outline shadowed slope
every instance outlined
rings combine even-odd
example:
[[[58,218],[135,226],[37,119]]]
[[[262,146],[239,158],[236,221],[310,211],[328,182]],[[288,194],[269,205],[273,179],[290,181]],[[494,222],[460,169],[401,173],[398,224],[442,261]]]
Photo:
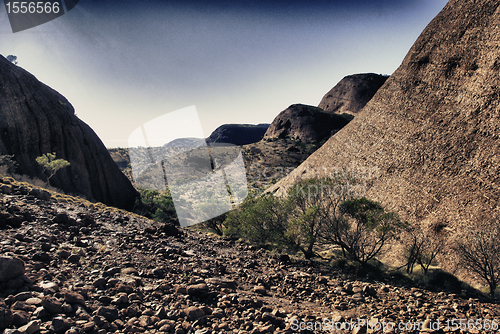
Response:
[[[31,74],[0,56],[0,155],[14,155],[19,165],[18,173],[45,179],[35,159],[39,156],[49,152],[55,152],[58,157],[69,161],[72,165],[57,172],[51,180],[52,185],[67,192],[84,195],[88,198],[121,208],[132,209],[138,193],[111,158],[104,145],[90,127],[75,116],[73,107],[62,95],[40,82]]]

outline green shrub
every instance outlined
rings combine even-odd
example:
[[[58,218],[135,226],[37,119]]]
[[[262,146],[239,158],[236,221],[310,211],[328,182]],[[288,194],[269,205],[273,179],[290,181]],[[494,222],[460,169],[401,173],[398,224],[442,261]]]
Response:
[[[140,194],[141,204],[136,206],[135,212],[146,217],[159,222],[167,223],[171,223],[175,225],[179,225],[173,200],[168,189],[162,192],[155,190],[143,189],[139,191]]]
[[[287,224],[289,214],[286,200],[272,196],[268,196],[248,199],[242,203],[239,207],[228,214],[224,224],[226,227],[225,234],[230,236],[242,238],[246,240],[260,245],[264,245],[268,243],[275,244],[282,248],[290,245]]]
[[[353,260],[365,263],[383,252],[385,245],[399,233],[399,232],[406,224],[400,221],[399,217],[394,213],[388,212],[378,203],[369,200],[363,197],[359,199],[349,199],[342,202],[338,208],[339,214],[333,214],[325,231],[323,237],[327,243],[331,243],[340,247],[345,255]]]
[[[70,166],[69,162],[63,159],[56,159],[56,153],[47,153],[43,155],[36,158],[36,162],[43,168],[43,173],[47,175],[47,182],[51,183],[50,182],[50,178],[55,175],[56,172],[61,169]]]
[[[394,213],[386,212],[381,205],[364,198],[355,198],[357,194],[353,190],[358,183],[354,179],[340,178],[307,179],[300,182],[289,189],[287,198],[280,198],[270,195],[263,197],[248,199],[235,210],[229,213],[225,222],[227,228],[226,234],[244,239],[257,244],[273,244],[302,252],[307,259],[316,256],[313,249],[319,242],[340,247],[344,256],[352,260],[365,264],[383,251],[384,246],[394,237],[404,225]]]
[[[18,166],[17,162],[14,159],[14,155],[1,155],[0,158],[0,166],[3,166],[4,168],[4,172],[7,174],[14,174]]]

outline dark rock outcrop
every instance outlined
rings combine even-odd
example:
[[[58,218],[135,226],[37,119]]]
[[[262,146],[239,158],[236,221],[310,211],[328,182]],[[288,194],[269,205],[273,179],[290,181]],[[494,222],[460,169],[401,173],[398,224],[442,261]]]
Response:
[[[207,139],[207,144],[216,143],[227,143],[237,145],[245,145],[257,142],[262,139],[262,138],[269,126],[269,124],[260,124],[256,125],[246,124],[225,124],[220,126],[215,130],[212,133]]]
[[[55,152],[57,157],[69,161],[71,165],[57,172],[51,180],[52,185],[70,193],[80,194],[90,199],[121,208],[132,209],[137,196],[136,191],[111,158],[105,147],[93,130],[76,116],[70,103],[59,93],[40,82],[31,74],[0,56],[0,155],[14,155],[19,166],[17,172],[38,178],[46,179],[35,159],[45,153]]]
[[[388,77],[387,76],[371,73],[365,73],[346,76],[334,87],[325,95],[318,106],[328,112],[355,114],[361,110],[375,94],[380,87],[384,84]]]
[[[362,171],[372,170],[373,184],[365,195],[381,202],[389,209],[398,211],[404,219],[414,223],[442,226],[450,238],[484,219],[498,219],[500,212],[500,45],[500,2],[488,0],[469,1],[465,0],[451,0],[422,33],[405,58],[402,64],[351,123],[335,135],[292,173],[270,190],[277,191],[294,182],[311,169],[318,171],[324,168],[348,168],[361,177],[366,176]]]
[[[317,107],[299,104],[294,104],[283,111],[275,118],[264,135],[264,139],[283,138],[289,137],[289,138],[306,142],[314,141],[319,142],[329,137],[349,123],[350,119],[340,115],[325,112],[323,109]]]

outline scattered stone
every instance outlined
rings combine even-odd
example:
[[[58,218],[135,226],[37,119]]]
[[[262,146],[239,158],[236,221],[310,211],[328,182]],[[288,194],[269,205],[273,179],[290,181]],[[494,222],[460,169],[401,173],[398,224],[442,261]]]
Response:
[[[15,278],[25,273],[25,266],[24,262],[20,259],[16,257],[10,257],[2,256],[0,259],[0,282],[6,282],[11,279]]]
[[[74,263],[76,264],[80,263],[81,256],[77,254],[73,254],[71,255],[67,258],[68,262]]]
[[[63,292],[65,301],[70,304],[78,304],[85,307],[86,306],[84,297],[80,294],[72,291],[65,291]]]
[[[209,289],[206,283],[199,283],[201,284],[189,285],[186,290],[189,295],[201,298],[205,298],[208,295]]]
[[[190,320],[195,320],[204,316],[205,314],[205,312],[201,309],[197,307],[193,306],[192,306],[190,307],[189,307],[183,311]]]
[[[14,296],[14,299],[17,301],[25,301],[33,296],[33,293],[29,291],[25,291],[27,292],[22,292]]]
[[[236,289],[237,285],[236,281],[228,279],[225,279],[213,277],[206,280],[207,282],[208,283],[213,285],[219,288]]]
[[[33,188],[29,193],[30,195],[35,197],[41,200],[45,201],[49,201],[51,198],[51,194],[45,190],[38,188]]]
[[[51,327],[55,333],[63,333],[70,329],[72,325],[70,321],[68,319],[60,317],[56,317],[54,318],[53,318],[51,323]]]
[[[43,301],[39,298],[35,297],[34,298],[30,298],[25,301],[26,304],[29,305],[40,306],[42,302]]]
[[[92,283],[94,287],[105,287],[107,282],[106,278],[100,277],[102,278],[99,278]]]
[[[0,191],[1,193],[9,195],[12,194],[12,186],[10,185],[2,184],[0,187]]]
[[[121,273],[125,275],[138,275],[138,271],[134,268],[125,268],[121,270]]]
[[[102,316],[103,317],[107,320],[111,322],[117,319],[119,315],[118,310],[113,306],[102,306],[98,308],[97,313],[98,316]]]
[[[42,300],[41,304],[43,308],[52,314],[57,314],[61,312],[62,312],[62,303],[54,297],[50,296],[45,296],[41,298]]]
[[[267,290],[264,286],[260,285],[259,286],[255,286],[253,289],[254,292],[261,295],[267,295]]]
[[[26,334],[32,334],[40,330],[41,321],[39,320],[35,320],[31,321],[25,325],[19,328],[19,332]]]
[[[64,249],[57,251],[57,255],[62,259],[67,259],[73,254],[69,251]]]
[[[53,282],[42,282],[40,285],[40,286],[43,290],[52,291],[56,292],[59,291],[59,287],[57,283]]]

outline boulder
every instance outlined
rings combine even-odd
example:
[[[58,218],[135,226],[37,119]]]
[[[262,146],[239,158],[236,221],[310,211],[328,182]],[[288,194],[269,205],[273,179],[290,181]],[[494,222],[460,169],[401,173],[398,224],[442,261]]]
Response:
[[[265,133],[263,138],[268,140],[273,139],[280,139],[289,137],[291,139],[307,142],[315,141],[320,142],[334,134],[348,124],[351,118],[327,112],[320,108],[312,106],[300,104],[294,104],[283,111],[275,118]]]
[[[366,105],[388,78],[388,76],[381,75],[373,73],[365,73],[346,76],[334,87],[325,95],[318,106],[328,112],[355,114],[357,113]]]
[[[24,262],[20,259],[16,257],[10,257],[2,256],[0,259],[0,282],[6,282],[11,279],[15,278],[25,273],[25,266]]]

